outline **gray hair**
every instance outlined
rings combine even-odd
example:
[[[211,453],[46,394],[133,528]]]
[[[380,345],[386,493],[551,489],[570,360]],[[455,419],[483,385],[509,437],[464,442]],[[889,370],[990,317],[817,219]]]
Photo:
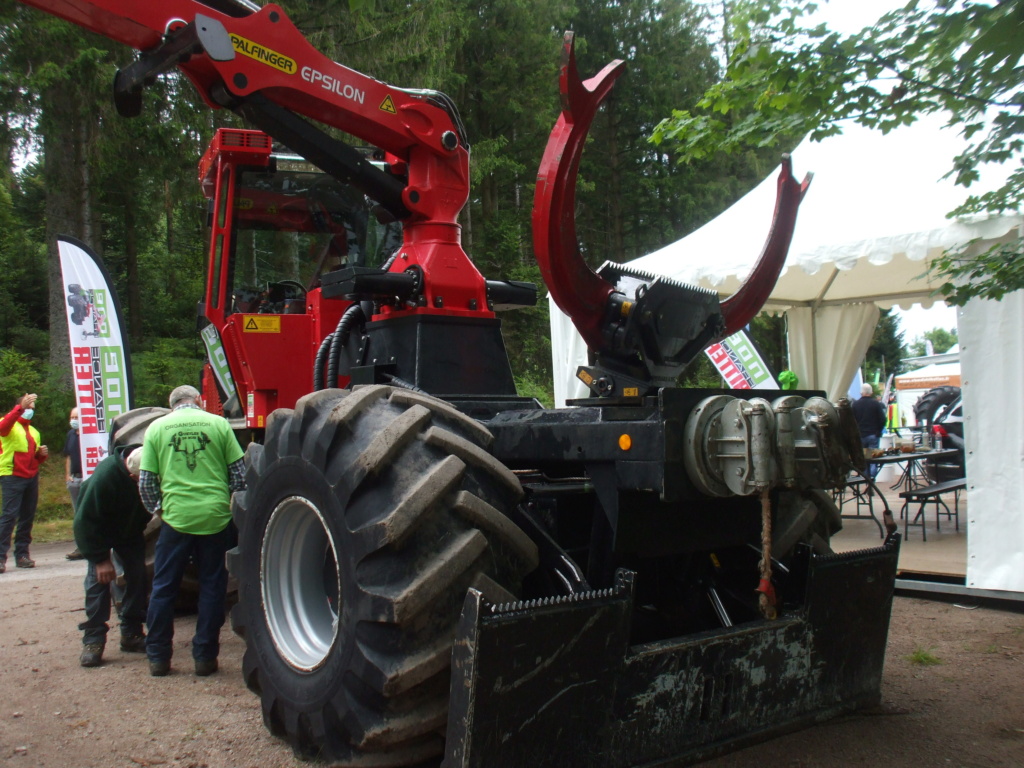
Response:
[[[861,384],[861,396],[874,396],[874,391],[873,386],[869,383],[866,382]]]
[[[200,393],[196,388],[189,385],[183,385],[174,389],[171,393],[169,399],[169,405],[172,409],[176,404],[186,401],[194,401],[200,397]]]

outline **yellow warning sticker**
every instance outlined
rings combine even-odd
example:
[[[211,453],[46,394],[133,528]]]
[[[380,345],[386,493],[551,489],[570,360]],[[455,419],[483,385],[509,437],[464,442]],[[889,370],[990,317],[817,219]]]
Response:
[[[623,395],[626,397],[639,397],[639,388],[633,387],[623,387]]]
[[[397,110],[391,96],[387,95],[384,100],[379,107],[380,110],[392,114],[397,114]]]
[[[242,315],[243,331],[247,333],[281,333],[281,321],[279,316],[265,315]]]

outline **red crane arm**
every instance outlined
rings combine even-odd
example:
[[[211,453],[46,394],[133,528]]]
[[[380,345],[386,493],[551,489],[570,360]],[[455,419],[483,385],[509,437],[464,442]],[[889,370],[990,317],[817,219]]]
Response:
[[[488,314],[486,283],[462,249],[458,216],[469,197],[469,148],[455,108],[441,93],[397,88],[335,63],[312,47],[279,6],[268,4],[254,13],[240,5],[211,0],[210,4],[189,0],[142,2],[135,0],[23,0],[28,4],[142,51],[138,59],[117,75],[114,100],[125,114],[137,111],[140,88],[155,75],[176,66],[191,80],[211,107],[228,107],[333,174],[323,146],[337,141],[302,120],[301,116],[344,131],[385,151],[395,175],[387,179],[373,179],[388,209],[404,220],[404,244],[396,272],[418,266],[424,273],[425,312]]]

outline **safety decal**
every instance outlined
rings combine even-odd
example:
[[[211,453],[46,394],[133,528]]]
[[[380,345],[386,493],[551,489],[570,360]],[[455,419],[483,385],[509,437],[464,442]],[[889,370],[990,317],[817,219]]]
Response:
[[[297,70],[296,61],[286,56],[240,36],[232,34],[231,39],[232,45],[235,51],[255,60],[266,64],[287,74],[295,74]]]
[[[281,333],[281,322],[280,317],[276,316],[260,315],[242,315],[243,331],[247,333]]]
[[[384,100],[379,107],[380,110],[391,114],[397,114],[397,110],[393,101],[390,95],[387,95]]]

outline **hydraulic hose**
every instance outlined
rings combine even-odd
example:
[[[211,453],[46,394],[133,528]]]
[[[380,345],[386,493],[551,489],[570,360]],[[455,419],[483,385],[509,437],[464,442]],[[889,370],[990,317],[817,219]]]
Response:
[[[351,331],[352,326],[365,321],[365,315],[362,308],[359,304],[353,304],[343,314],[331,338],[327,370],[327,380],[324,385],[329,388],[337,385],[337,381],[341,350],[347,344]]]
[[[331,342],[335,333],[331,333],[324,338],[317,352],[315,359],[313,375],[313,391],[319,391],[325,388],[325,383],[323,379],[324,370],[330,350]]]

